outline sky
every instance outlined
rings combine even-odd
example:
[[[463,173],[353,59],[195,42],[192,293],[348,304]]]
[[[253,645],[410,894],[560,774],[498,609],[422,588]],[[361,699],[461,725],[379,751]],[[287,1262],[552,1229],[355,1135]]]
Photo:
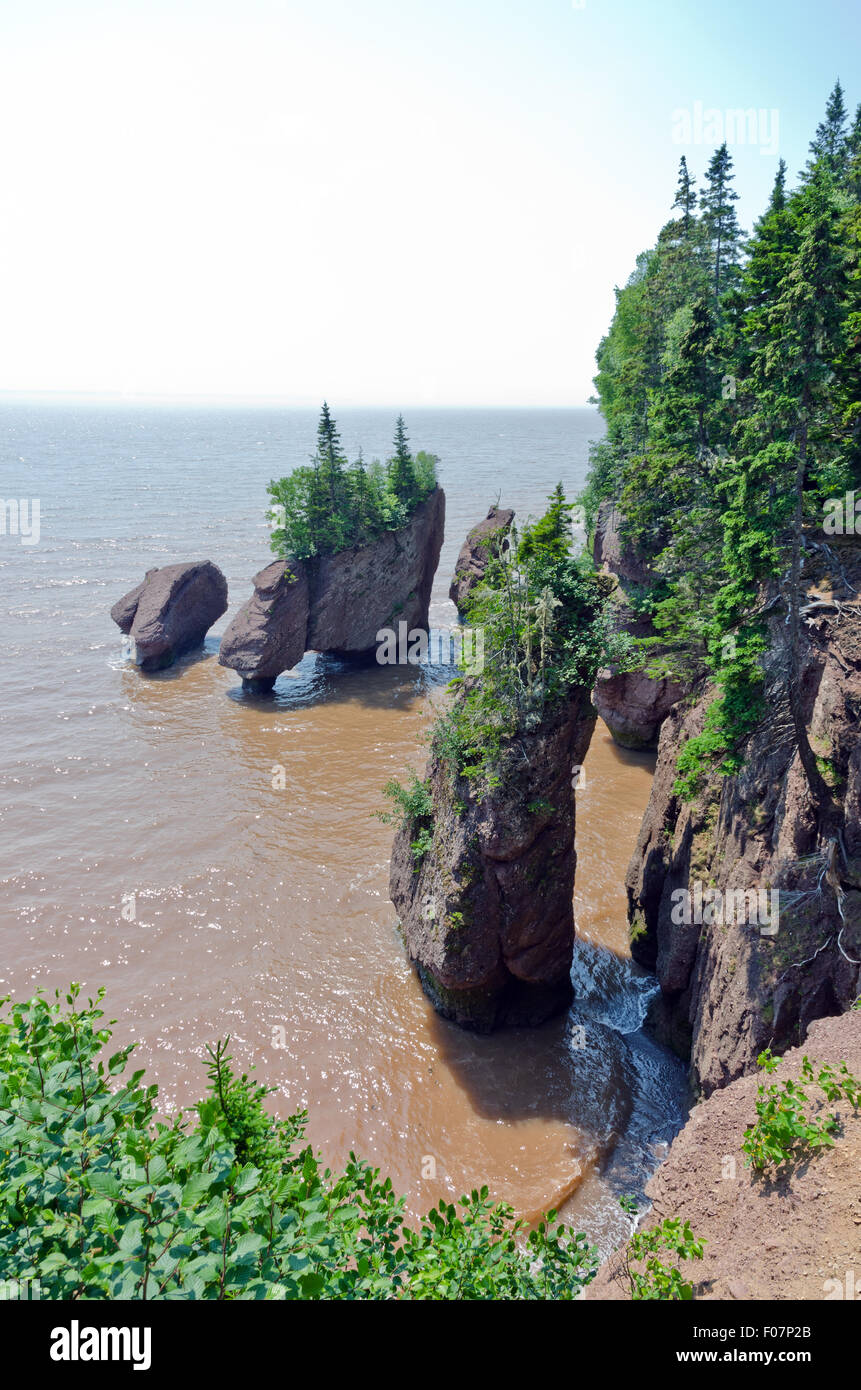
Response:
[[[781,155],[794,177],[838,75],[852,111],[861,100],[861,3],[848,0],[723,0],[714,6],[684,0],[146,0],[1,0],[0,25],[0,391],[281,399],[287,404],[349,406],[580,406],[591,395],[595,348],[613,316],[614,294],[669,216],[681,153],[700,182],[717,136],[729,135],[744,227],[762,212]],[[754,110],[755,122],[739,131],[734,110]]]

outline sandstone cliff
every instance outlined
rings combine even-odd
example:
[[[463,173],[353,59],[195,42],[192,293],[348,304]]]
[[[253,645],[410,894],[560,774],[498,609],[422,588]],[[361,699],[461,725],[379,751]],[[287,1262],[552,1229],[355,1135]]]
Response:
[[[830,555],[821,548],[809,553],[804,575],[809,590],[801,676],[810,739],[841,813],[835,836],[820,837],[808,786],[799,762],[787,701],[788,641],[785,610],[775,598],[768,605],[769,650],[765,662],[767,711],[746,744],[742,770],[733,776],[710,775],[694,802],[683,803],[675,791],[677,754],[690,736],[700,732],[713,691],[702,690],[693,704],[676,704],[663,724],[653,791],[627,878],[633,956],[656,971],[662,991],[651,1021],[658,1034],[691,1060],[693,1082],[707,1094],[753,1068],[758,1052],[769,1043],[778,1052],[801,1041],[812,1020],[846,1010],[861,988],[861,666],[861,548],[850,538]],[[761,924],[681,921],[675,890],[702,890],[777,890],[777,934]]]
[[[376,650],[378,631],[405,622],[409,628],[427,629],[430,594],[444,535],[445,495],[438,487],[414,512],[408,524],[398,531],[386,532],[371,544],[304,561],[274,561],[254,577],[255,592],[229,625],[221,645],[219,663],[240,672],[247,687],[262,690],[271,688],[280,673],[297,665],[306,649],[364,658]]]

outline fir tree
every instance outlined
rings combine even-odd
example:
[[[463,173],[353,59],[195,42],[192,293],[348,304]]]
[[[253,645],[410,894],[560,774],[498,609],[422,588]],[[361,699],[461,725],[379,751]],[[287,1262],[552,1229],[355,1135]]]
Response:
[[[854,120],[847,139],[846,162],[846,186],[851,197],[857,201],[861,201],[861,103],[857,108]]]
[[[686,157],[682,156],[680,160],[677,190],[672,207],[679,209],[683,235],[685,239],[690,239],[692,234],[697,200],[693,177],[688,172]]]
[[[350,540],[351,520],[348,507],[348,490],[345,477],[346,460],[342,453],[340,437],[336,424],[330,413],[328,405],[324,400],[317,432],[317,450],[315,460],[320,495],[324,502],[327,514],[322,525],[321,549],[339,549]]]
[[[842,86],[838,78],[829,97],[824,120],[818,126],[814,138],[809,144],[810,158],[801,176],[807,181],[819,164],[823,165],[838,183],[845,177],[848,154],[848,145],[846,129],[847,117]]]
[[[398,414],[394,439],[394,452],[389,461],[388,477],[391,489],[397,499],[407,507],[411,507],[416,499],[417,490],[414,463],[409,447],[403,415]]]
[[[571,513],[574,505],[567,502],[561,480],[547,499],[550,504],[545,515],[533,524],[526,527],[517,552],[518,561],[525,562],[540,552],[548,558],[563,559],[568,555],[572,545],[571,526]]]
[[[706,174],[707,182],[701,193],[700,204],[711,257],[711,275],[715,307],[719,305],[721,293],[728,288],[734,279],[734,272],[740,258],[742,234],[738,226],[734,204],[739,198],[732,186],[732,160],[725,141],[712,157]]]

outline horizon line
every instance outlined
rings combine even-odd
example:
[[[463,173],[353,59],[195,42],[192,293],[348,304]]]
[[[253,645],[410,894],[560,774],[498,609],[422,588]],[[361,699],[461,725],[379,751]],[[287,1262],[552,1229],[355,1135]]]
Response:
[[[318,410],[320,405],[307,399],[265,395],[142,392],[133,393],[116,390],[79,391],[52,389],[9,390],[0,388],[0,401],[80,401],[137,404],[151,404],[258,405],[289,409]],[[543,403],[449,402],[366,402],[353,399],[337,405],[337,409],[398,410],[481,410],[564,410],[597,409],[597,403],[588,400],[579,404],[547,402]]]

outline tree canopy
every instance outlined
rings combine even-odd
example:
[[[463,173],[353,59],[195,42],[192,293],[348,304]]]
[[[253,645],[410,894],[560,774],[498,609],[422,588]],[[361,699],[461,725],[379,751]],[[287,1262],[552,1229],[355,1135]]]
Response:
[[[366,466],[361,449],[352,465],[346,459],[335,420],[324,401],[318,425],[316,450],[307,466],[298,467],[288,475],[269,484],[273,552],[285,559],[307,559],[370,543],[386,530],[396,530],[405,525],[417,506],[432,493],[437,485],[437,457],[424,451],[411,455],[403,416],[397,416],[392,455],[384,466],[377,460]]]
[[[622,507],[626,539],[649,561],[655,578],[648,597],[652,618],[681,675],[705,668],[721,689],[702,739],[682,754],[680,790],[690,795],[706,765],[733,769],[738,750],[761,709],[764,629],[760,607],[765,586],[776,586],[791,630],[795,654],[786,690],[805,773],[820,805],[827,799],[804,731],[797,677],[802,560],[813,532],[821,534],[825,503],[861,482],[861,112],[850,127],[838,81],[810,147],[810,159],[795,190],[787,191],[785,163],[778,169],[769,203],[746,242],[735,217],[732,162],[725,144],[712,156],[697,213],[692,206],[692,178],[683,159],[673,207],[676,213],[616,297],[615,317],[597,352],[596,396],[607,424],[607,436],[595,446],[582,503],[591,530],[601,501],[611,499]]]

